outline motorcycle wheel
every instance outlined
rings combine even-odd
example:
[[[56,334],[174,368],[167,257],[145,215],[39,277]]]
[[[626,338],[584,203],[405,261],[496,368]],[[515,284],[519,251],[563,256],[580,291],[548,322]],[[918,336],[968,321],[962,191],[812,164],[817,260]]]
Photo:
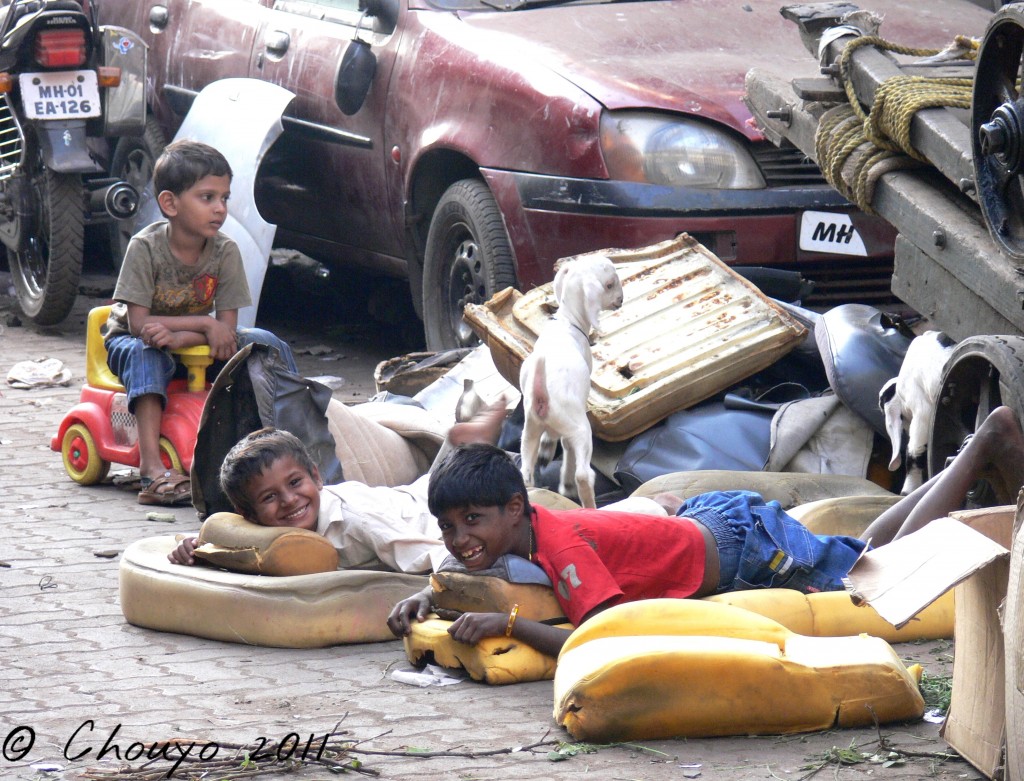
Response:
[[[83,259],[84,237],[83,187],[80,175],[57,173],[42,167],[33,176],[31,185],[36,209],[33,232],[27,238],[25,250],[18,252],[7,251],[19,304],[26,317],[40,325],[54,325],[64,320],[71,312],[77,297]]]
[[[144,134],[138,137],[126,136],[119,140],[111,160],[110,171],[111,176],[121,179],[134,186],[140,194],[144,194],[151,182],[154,164],[166,145],[165,137],[156,120],[151,116],[147,116]],[[109,226],[109,239],[111,256],[115,270],[119,272],[129,242],[136,228],[145,226],[136,226],[136,218],[125,220],[112,220]]]

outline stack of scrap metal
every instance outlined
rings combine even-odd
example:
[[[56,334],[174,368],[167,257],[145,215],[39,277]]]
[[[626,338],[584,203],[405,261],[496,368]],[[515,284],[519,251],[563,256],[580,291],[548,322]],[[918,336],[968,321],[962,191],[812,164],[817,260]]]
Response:
[[[798,345],[806,335],[804,325],[688,235],[684,233],[675,239],[635,250],[610,249],[594,253],[609,256],[617,266],[624,291],[624,303],[620,310],[603,312],[593,343],[592,385],[588,403],[594,435],[609,442],[629,439],[673,413],[707,399],[770,365]],[[497,369],[509,382],[518,387],[519,368],[557,304],[550,283],[523,294],[510,288],[496,294],[485,304],[467,306],[463,315],[490,350]]]

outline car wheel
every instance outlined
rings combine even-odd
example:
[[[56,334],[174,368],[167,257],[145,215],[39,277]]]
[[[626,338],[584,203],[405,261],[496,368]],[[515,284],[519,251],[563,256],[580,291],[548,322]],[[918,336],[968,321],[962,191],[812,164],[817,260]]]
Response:
[[[992,410],[1001,405],[1011,407],[1020,419],[1024,419],[1024,338],[1015,336],[985,336],[969,337],[958,344],[951,354],[944,370],[928,444],[928,476],[934,476],[946,466],[948,460],[956,454],[967,436],[972,434]],[[968,494],[968,507],[978,507],[1009,503],[1016,501],[1016,488],[1010,493],[1008,488],[993,485],[984,480],[974,486]]]
[[[147,116],[143,136],[125,136],[120,139],[112,156],[110,172],[113,177],[121,179],[134,186],[141,196],[151,181],[154,163],[166,146],[165,136],[153,116]],[[109,225],[109,237],[111,257],[116,271],[120,270],[128,243],[133,234],[134,219],[112,220]]]
[[[496,202],[487,185],[482,180],[469,179],[456,182],[446,190],[433,214],[426,243],[423,282],[423,313],[427,348],[434,351],[476,345],[479,340],[461,315],[466,304],[484,302],[497,292],[516,283],[514,261],[509,239]]]

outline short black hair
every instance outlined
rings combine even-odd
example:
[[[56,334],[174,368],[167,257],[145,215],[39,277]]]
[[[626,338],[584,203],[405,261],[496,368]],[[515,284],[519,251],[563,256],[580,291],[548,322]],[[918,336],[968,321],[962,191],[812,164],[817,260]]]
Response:
[[[312,476],[316,467],[305,445],[294,435],[289,432],[271,427],[265,427],[247,435],[234,445],[225,457],[219,472],[220,487],[234,508],[245,517],[255,516],[253,501],[248,493],[248,486],[251,480],[258,476],[279,459],[290,456]]]
[[[506,451],[492,445],[480,443],[474,443],[456,447],[432,470],[428,487],[428,508],[435,517],[448,510],[472,505],[481,506],[505,506],[517,493],[523,497],[525,514],[531,512],[526,486],[520,471]]]
[[[154,166],[153,177],[154,192],[158,195],[164,191],[171,191],[176,197],[208,175],[233,177],[231,167],[224,155],[213,147],[205,143],[189,139],[183,139],[169,144],[158,158]]]

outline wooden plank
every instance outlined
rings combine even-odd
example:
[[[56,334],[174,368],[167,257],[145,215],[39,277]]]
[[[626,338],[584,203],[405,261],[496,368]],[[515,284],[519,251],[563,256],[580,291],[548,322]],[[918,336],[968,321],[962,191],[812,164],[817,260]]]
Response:
[[[1024,329],[1024,315],[1020,305],[1024,298],[1024,273],[1011,259],[1000,251],[989,235],[976,204],[964,196],[947,180],[932,169],[890,172],[880,177],[871,206],[901,234],[967,289],[973,291],[1018,330]],[[787,139],[813,159],[815,155],[814,138],[822,105],[798,101],[790,85],[773,74],[752,70],[747,77],[747,100],[756,119],[774,136]],[[781,106],[789,107],[787,124],[767,116],[767,109],[776,110]],[[928,301],[917,302],[903,298],[918,310],[930,308]]]
[[[965,286],[931,257],[902,237],[897,236],[892,290],[900,299],[912,305],[916,311],[928,318],[931,324],[957,341],[980,334],[1007,334],[1024,335],[1021,330],[994,310],[986,301]]]

